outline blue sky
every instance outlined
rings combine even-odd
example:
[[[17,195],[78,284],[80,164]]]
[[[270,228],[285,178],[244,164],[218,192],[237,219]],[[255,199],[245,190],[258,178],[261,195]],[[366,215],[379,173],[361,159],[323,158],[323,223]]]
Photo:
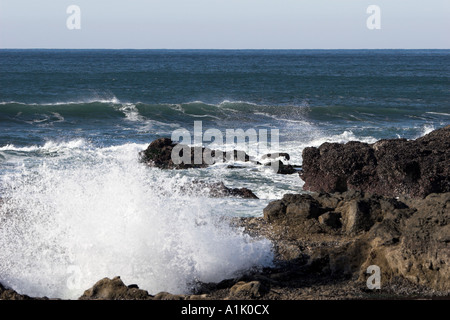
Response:
[[[421,48],[450,48],[450,0],[444,0],[274,0],[63,0],[0,0],[0,48],[89,48],[184,49],[319,49],[398,48],[402,49]],[[67,15],[66,10],[69,5],[78,5],[81,10],[81,30],[69,30],[66,26]],[[378,5],[381,10],[381,30],[369,30],[365,23],[370,15],[365,11],[369,5]]]

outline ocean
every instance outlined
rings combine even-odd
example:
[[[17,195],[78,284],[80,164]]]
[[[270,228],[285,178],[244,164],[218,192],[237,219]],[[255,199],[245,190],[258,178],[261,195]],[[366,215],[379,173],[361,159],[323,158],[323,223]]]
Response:
[[[251,268],[269,266],[274,262],[269,240],[253,238],[229,224],[229,217],[261,217],[264,206],[287,193],[301,193],[303,182],[296,173],[289,175],[277,174],[269,167],[246,163],[233,163],[238,169],[227,168],[230,163],[217,164],[204,169],[164,170],[148,167],[139,160],[139,153],[158,137],[171,137],[174,131],[182,129],[194,135],[194,123],[201,123],[203,130],[213,129],[224,133],[233,130],[279,133],[268,150],[290,153],[288,164],[302,166],[302,149],[328,142],[362,141],[371,143],[384,138],[416,138],[450,123],[450,50],[0,50],[0,283],[27,295],[75,299],[100,279],[119,275],[126,284],[135,283],[149,292],[188,293],[200,282],[218,282]],[[213,198],[201,193],[187,193],[183,186],[194,180],[222,182],[228,187],[251,189],[260,199]],[[248,143],[246,151],[256,159],[261,159],[263,138],[254,144]],[[233,147],[236,143],[218,140],[206,143],[215,147]]]

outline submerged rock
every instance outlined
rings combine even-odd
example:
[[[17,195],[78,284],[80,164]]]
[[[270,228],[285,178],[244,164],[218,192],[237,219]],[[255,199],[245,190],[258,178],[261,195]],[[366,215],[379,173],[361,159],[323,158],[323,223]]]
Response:
[[[318,147],[309,147],[304,149],[302,169],[300,176],[305,182],[303,189],[315,192],[344,192],[348,190],[355,190],[390,196],[406,195],[412,197],[424,197],[429,194],[434,193],[450,192],[450,124],[415,140],[397,139],[381,140],[373,144],[352,141],[345,144],[333,143],[325,143]]]
[[[199,193],[206,192],[209,196],[214,197],[237,197],[251,199],[259,199],[250,189],[244,187],[242,188],[232,188],[228,187],[222,182],[216,182],[194,181],[193,184],[183,188],[185,189],[189,189],[188,192]]]

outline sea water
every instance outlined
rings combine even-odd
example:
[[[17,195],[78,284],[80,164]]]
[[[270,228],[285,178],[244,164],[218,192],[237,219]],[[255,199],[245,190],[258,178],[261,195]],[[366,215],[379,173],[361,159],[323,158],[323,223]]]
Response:
[[[226,163],[202,169],[180,170],[163,170],[148,167],[139,161],[139,155],[155,138],[168,137],[180,127],[193,132],[194,121],[202,121],[202,129],[235,130],[279,130],[279,151],[290,153],[290,164],[301,166],[303,148],[329,142],[345,142],[355,140],[371,143],[382,138],[416,138],[450,123],[450,50],[301,50],[295,51],[241,50],[0,50],[0,282],[23,294],[75,299],[101,278],[119,276],[127,284],[135,283],[152,294],[162,291],[190,293],[198,282],[217,282],[253,268],[270,266],[273,260],[272,245],[268,240],[251,237],[228,223],[231,217],[259,217],[267,203],[286,194],[302,192],[303,183],[298,174],[278,175],[271,168],[250,163],[232,163],[240,168],[230,169]],[[188,193],[184,186],[195,180],[222,182],[229,187],[251,189],[260,199],[210,198],[207,193]],[[262,156],[249,147],[248,153],[258,159]]]

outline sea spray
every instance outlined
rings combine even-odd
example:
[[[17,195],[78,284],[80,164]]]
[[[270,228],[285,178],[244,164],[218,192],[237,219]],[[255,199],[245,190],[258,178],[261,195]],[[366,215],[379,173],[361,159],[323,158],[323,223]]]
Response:
[[[273,258],[270,241],[253,239],[228,224],[220,207],[211,199],[201,196],[186,195],[179,187],[189,179],[178,174],[145,167],[137,159],[138,151],[144,147],[135,143],[107,148],[82,147],[73,143],[73,158],[68,156],[47,158],[33,166],[22,166],[1,176],[4,202],[0,210],[0,282],[23,294],[75,299],[100,279],[120,275],[125,283],[136,283],[142,288],[152,293],[167,291],[175,293],[188,293],[197,281],[219,281],[252,267],[270,265]]]

